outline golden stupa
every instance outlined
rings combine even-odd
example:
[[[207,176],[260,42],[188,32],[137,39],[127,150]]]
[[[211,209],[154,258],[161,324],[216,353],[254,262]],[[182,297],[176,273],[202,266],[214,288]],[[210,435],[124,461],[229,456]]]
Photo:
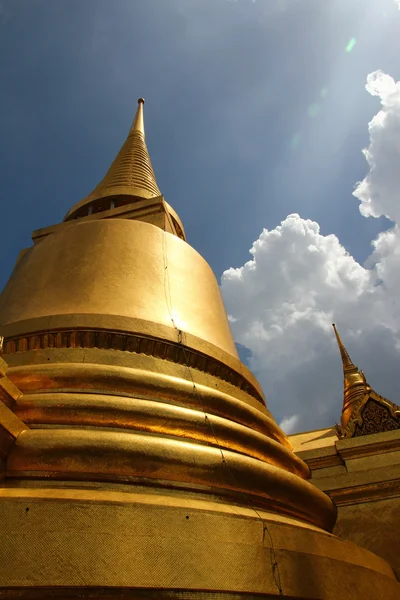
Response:
[[[230,600],[281,597],[309,599],[399,599],[400,589],[390,566],[380,557],[331,535],[337,513],[329,497],[308,482],[309,467],[292,452],[290,444],[267,409],[259,383],[238,358],[216,278],[206,261],[186,242],[181,220],[159,192],[145,142],[142,99],[127,139],[100,185],[67,213],[63,223],[33,233],[34,246],[22,252],[0,299],[0,335],[4,337],[0,376],[0,599],[133,598]]]

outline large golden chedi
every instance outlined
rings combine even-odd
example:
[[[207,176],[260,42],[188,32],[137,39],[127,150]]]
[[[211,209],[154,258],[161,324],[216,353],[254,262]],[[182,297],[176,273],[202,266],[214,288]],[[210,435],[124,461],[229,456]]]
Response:
[[[22,252],[0,300],[0,333],[4,338],[0,372],[0,598],[197,598],[240,599],[284,597],[334,599],[400,598],[400,587],[386,561],[330,534],[337,514],[331,500],[308,482],[309,467],[292,453],[290,444],[267,409],[259,384],[238,358],[217,282],[207,262],[186,242],[182,222],[159,192],[146,146],[143,123],[143,99],[127,139],[102,182],[67,214],[63,223],[33,233],[34,246]]]

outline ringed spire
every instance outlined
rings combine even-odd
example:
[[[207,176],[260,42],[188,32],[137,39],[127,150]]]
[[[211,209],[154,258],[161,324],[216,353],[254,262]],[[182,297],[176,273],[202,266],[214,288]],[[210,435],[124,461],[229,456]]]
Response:
[[[344,377],[344,393],[343,406],[340,426],[336,425],[337,434],[339,438],[357,436],[400,428],[400,410],[398,406],[375,392],[367,382],[363,372],[354,365],[340,337],[335,325],[333,324],[334,330],[342,360]]]
[[[363,374],[353,363],[340,337],[335,324],[332,324],[336,337],[343,365],[344,385],[344,389],[343,406],[341,420],[342,430],[344,430],[348,424],[353,413],[360,403],[365,395],[367,386],[365,378]]]
[[[127,138],[103,179],[88,196],[73,206],[66,216],[64,220],[70,220],[104,208],[103,205],[108,207],[112,202],[120,204],[121,200],[126,204],[139,200],[154,198],[161,195],[153,169],[145,140],[144,117],[143,111],[144,99],[139,98],[135,117]]]

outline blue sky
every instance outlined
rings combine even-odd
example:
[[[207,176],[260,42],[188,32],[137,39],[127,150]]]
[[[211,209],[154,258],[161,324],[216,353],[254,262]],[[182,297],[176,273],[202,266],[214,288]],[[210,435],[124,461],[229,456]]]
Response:
[[[144,97],[147,141],[160,190],[183,219],[189,242],[208,260],[218,278],[230,267],[238,268],[250,259],[249,250],[264,228],[274,230],[291,212],[319,223],[322,236],[334,232],[350,255],[362,264],[371,252],[371,241],[391,223],[384,217],[365,219],[359,212],[359,201],[351,195],[357,182],[365,178],[369,167],[361,151],[369,142],[368,124],[379,109],[379,101],[365,91],[366,75],[378,69],[400,80],[400,11],[392,0],[87,0],[0,0],[0,176],[2,195],[2,257],[0,267],[0,287],[6,283],[20,249],[29,246],[33,229],[59,222],[71,206],[89,193],[102,177],[127,135],[139,95]],[[291,416],[276,405],[279,418]],[[352,37],[356,42],[350,53],[345,50]]]

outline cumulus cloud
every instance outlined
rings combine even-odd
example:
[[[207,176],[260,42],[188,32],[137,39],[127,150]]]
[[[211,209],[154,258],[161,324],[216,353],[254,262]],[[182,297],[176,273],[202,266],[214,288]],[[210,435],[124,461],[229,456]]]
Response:
[[[335,235],[322,235],[317,223],[293,213],[271,232],[265,228],[250,250],[252,258],[241,267],[228,269],[222,276],[222,290],[236,340],[251,351],[250,365],[258,377],[266,393],[269,407],[287,433],[332,425],[340,419],[342,400],[342,384],[341,365],[330,323],[336,322],[355,363],[364,369],[371,384],[380,392],[397,401],[397,376],[400,353],[400,310],[398,304],[400,293],[400,235],[398,226],[380,234],[373,244],[373,251],[365,266],[360,265],[345,249]],[[370,146],[364,153],[370,167],[368,175],[357,187],[355,194],[361,201],[361,211],[364,216],[378,216],[383,214],[400,223],[399,207],[400,168],[400,84],[380,71],[367,76],[367,90],[381,99],[382,108],[369,124]]]
[[[370,144],[363,152],[370,167],[370,171],[366,178],[356,186],[354,194],[361,201],[360,212],[365,216],[379,217],[383,215],[400,224],[399,180],[400,162],[400,82],[395,82],[393,78],[381,71],[376,71],[367,76],[366,90],[372,95],[379,97],[383,108],[375,115],[369,124]]]
[[[390,335],[392,322],[387,311],[386,292],[375,267],[368,269],[357,263],[346,251],[334,235],[322,236],[317,223],[303,219],[297,214],[291,214],[273,231],[264,230],[251,249],[252,259],[241,267],[225,271],[222,278],[222,290],[236,340],[251,350],[250,365],[259,378],[267,395],[270,409],[288,432],[333,424],[340,417],[342,382],[339,357],[330,323],[337,322],[355,352],[357,358],[364,359],[363,336],[367,330],[372,339]],[[388,347],[393,348],[393,341],[388,342]]]

